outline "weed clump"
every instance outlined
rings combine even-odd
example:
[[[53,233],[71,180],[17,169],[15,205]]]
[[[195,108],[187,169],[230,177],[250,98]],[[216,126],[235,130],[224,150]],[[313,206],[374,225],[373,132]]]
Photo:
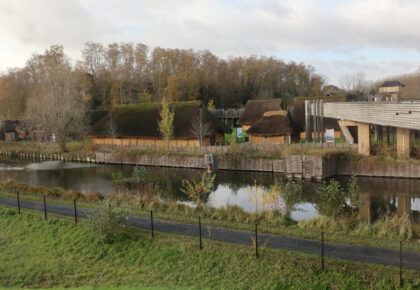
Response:
[[[84,194],[80,192],[73,189],[68,191],[62,196],[64,199],[73,200],[84,200],[86,199]]]
[[[108,201],[105,200],[100,202],[96,205],[95,209],[88,213],[88,218],[89,224],[91,228],[96,234],[97,238],[99,242],[108,243],[112,243],[122,234],[124,230],[127,225],[128,219],[128,210],[124,207],[118,206],[118,207],[112,204]]]

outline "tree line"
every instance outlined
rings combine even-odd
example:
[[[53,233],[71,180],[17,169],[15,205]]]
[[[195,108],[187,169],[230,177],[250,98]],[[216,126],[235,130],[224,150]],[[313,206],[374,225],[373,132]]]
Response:
[[[113,43],[106,46],[99,43],[86,43],[82,51],[82,58],[73,64],[68,63],[75,86],[79,92],[86,96],[88,109],[105,109],[116,104],[121,104],[159,101],[166,96],[169,101],[202,100],[206,105],[211,99],[215,106],[220,108],[241,107],[250,99],[291,98],[295,96],[318,96],[325,82],[312,66],[293,62],[288,63],[273,57],[231,57],[227,59],[220,58],[208,51],[196,51],[189,49],[166,49],[158,47],[151,49],[142,43]],[[53,46],[40,55],[33,55],[23,68],[11,69],[0,78],[0,114],[2,119],[19,119],[26,111],[30,97],[35,94],[32,90],[39,72],[34,64],[38,58],[59,51],[67,60],[62,46]]]

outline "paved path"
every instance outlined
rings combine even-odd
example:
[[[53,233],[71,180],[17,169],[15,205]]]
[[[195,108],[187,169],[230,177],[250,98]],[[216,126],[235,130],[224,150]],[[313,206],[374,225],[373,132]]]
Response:
[[[398,250],[369,246],[362,246],[346,244],[332,243],[324,243],[324,250],[325,256],[339,258],[349,260],[395,266],[400,266],[399,254]],[[317,241],[298,238],[277,235],[263,234],[258,234],[258,244],[268,247],[295,251],[313,254],[321,254],[321,242]],[[249,245],[253,244],[254,233],[245,231],[208,226],[202,225],[202,234],[203,238],[227,242]],[[198,225],[160,220],[154,219],[154,231],[192,236],[199,236]],[[408,268],[420,270],[420,253],[404,251],[403,256],[403,265]],[[74,207],[56,204],[47,204],[47,212],[65,216],[74,216]],[[129,224],[135,227],[145,229],[150,229],[150,218],[130,215],[129,220]],[[20,200],[21,209],[28,209],[42,211],[44,210],[43,203],[30,201]],[[6,205],[17,207],[17,200],[0,196],[0,203]],[[90,210],[86,209],[78,208],[78,218],[85,218]]]

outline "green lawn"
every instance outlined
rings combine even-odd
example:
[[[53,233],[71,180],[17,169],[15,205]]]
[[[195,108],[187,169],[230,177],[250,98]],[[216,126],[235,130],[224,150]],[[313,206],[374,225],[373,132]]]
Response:
[[[344,262],[334,259],[326,259],[326,271],[320,270],[320,257],[270,249],[262,247],[259,259],[255,258],[252,247],[205,240],[203,251],[199,251],[197,238],[157,233],[152,240],[148,232],[128,228],[125,234],[112,244],[99,244],[90,230],[83,222],[76,227],[69,218],[58,218],[50,215],[48,221],[43,220],[42,214],[29,212],[19,215],[15,214],[15,210],[0,206],[0,285],[12,287],[122,287],[149,287],[172,288],[177,287],[200,288],[236,288],[353,289],[363,289],[367,288],[384,289],[397,288],[399,284],[397,268],[376,266],[351,262]],[[412,289],[420,286],[420,276],[415,271],[405,271],[405,288]]]

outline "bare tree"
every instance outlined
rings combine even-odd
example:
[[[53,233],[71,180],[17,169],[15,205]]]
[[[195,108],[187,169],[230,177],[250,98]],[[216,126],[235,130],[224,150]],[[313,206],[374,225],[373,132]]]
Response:
[[[366,76],[364,72],[357,72],[357,73],[345,75],[340,80],[340,84],[342,88],[348,92],[355,93],[362,93],[366,86]]]
[[[190,129],[192,133],[198,135],[199,137],[199,146],[203,146],[203,139],[211,134],[213,128],[211,122],[210,122],[206,119],[204,109],[200,108],[198,113],[193,116]]]
[[[86,109],[87,97],[83,94],[79,88],[69,60],[64,54],[62,46],[52,46],[42,55],[34,55],[28,64],[34,84],[31,90],[26,110],[26,116],[32,123],[41,127],[46,137],[50,137],[54,134],[61,150],[65,152],[65,143],[68,136],[74,134],[80,134],[84,133],[86,122]]]

